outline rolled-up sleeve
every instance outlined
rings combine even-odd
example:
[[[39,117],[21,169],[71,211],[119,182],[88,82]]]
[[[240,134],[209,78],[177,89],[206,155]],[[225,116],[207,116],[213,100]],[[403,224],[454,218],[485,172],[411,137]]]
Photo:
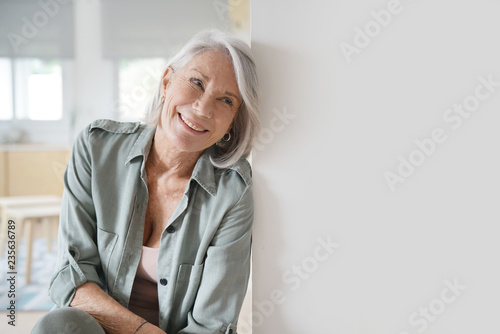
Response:
[[[100,262],[96,242],[96,217],[94,204],[92,198],[92,168],[91,153],[89,147],[89,128],[85,128],[78,136],[73,147],[72,153],[64,177],[64,188],[58,238],[58,259],[55,271],[50,284],[49,293],[54,303],[59,306],[68,306],[71,302],[77,287],[87,282],[93,282],[104,288],[100,275]]]
[[[192,310],[188,313],[187,326],[178,332],[184,334],[193,333],[236,334],[236,324],[246,291],[250,272],[251,246],[251,232],[253,221],[253,196],[251,184],[249,185],[233,208],[228,211],[220,225],[207,251],[204,265],[204,269],[199,288]]]

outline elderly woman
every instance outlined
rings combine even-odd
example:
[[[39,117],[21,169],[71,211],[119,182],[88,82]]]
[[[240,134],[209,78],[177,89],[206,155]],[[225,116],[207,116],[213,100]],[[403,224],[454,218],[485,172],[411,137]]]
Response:
[[[39,320],[32,333],[58,333],[75,331],[79,333],[236,333],[236,324],[248,284],[253,213],[251,169],[245,158],[250,152],[253,139],[258,129],[258,85],[255,66],[246,43],[219,31],[206,31],[197,35],[172,59],[162,77],[159,88],[150,105],[146,125],[139,123],[121,123],[108,120],[96,120],[78,136],[64,179],[65,187],[59,237],[59,257],[49,294],[58,307]]]

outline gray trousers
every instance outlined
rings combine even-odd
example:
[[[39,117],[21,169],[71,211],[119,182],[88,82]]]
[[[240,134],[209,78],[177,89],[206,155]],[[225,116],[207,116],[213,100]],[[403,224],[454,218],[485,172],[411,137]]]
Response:
[[[79,309],[71,307],[55,308],[38,320],[30,334],[105,334],[105,332],[98,322],[89,314]]]

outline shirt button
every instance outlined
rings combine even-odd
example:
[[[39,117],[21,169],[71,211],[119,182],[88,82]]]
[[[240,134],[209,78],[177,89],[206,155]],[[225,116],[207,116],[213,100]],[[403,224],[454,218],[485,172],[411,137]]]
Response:
[[[166,229],[167,232],[170,233],[174,233],[175,231],[175,227],[174,227],[171,225],[169,225]]]
[[[69,252],[72,257],[76,256],[75,255],[75,254],[74,250],[70,250]]]
[[[228,334],[232,334],[233,332],[233,330],[231,329],[229,329]]]
[[[166,286],[168,281],[166,280],[168,279],[162,278],[160,280],[160,284],[164,286]]]

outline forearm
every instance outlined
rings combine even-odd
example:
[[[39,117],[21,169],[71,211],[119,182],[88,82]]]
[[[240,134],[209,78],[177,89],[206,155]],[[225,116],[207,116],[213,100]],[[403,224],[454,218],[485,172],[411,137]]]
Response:
[[[100,287],[93,283],[85,283],[77,288],[70,306],[80,309],[88,313],[98,321],[107,333],[112,334],[134,333],[139,326],[146,321],[143,318],[135,314],[124,307],[103,291]],[[163,330],[149,323],[147,323],[140,328],[137,334],[142,333],[165,334]]]

